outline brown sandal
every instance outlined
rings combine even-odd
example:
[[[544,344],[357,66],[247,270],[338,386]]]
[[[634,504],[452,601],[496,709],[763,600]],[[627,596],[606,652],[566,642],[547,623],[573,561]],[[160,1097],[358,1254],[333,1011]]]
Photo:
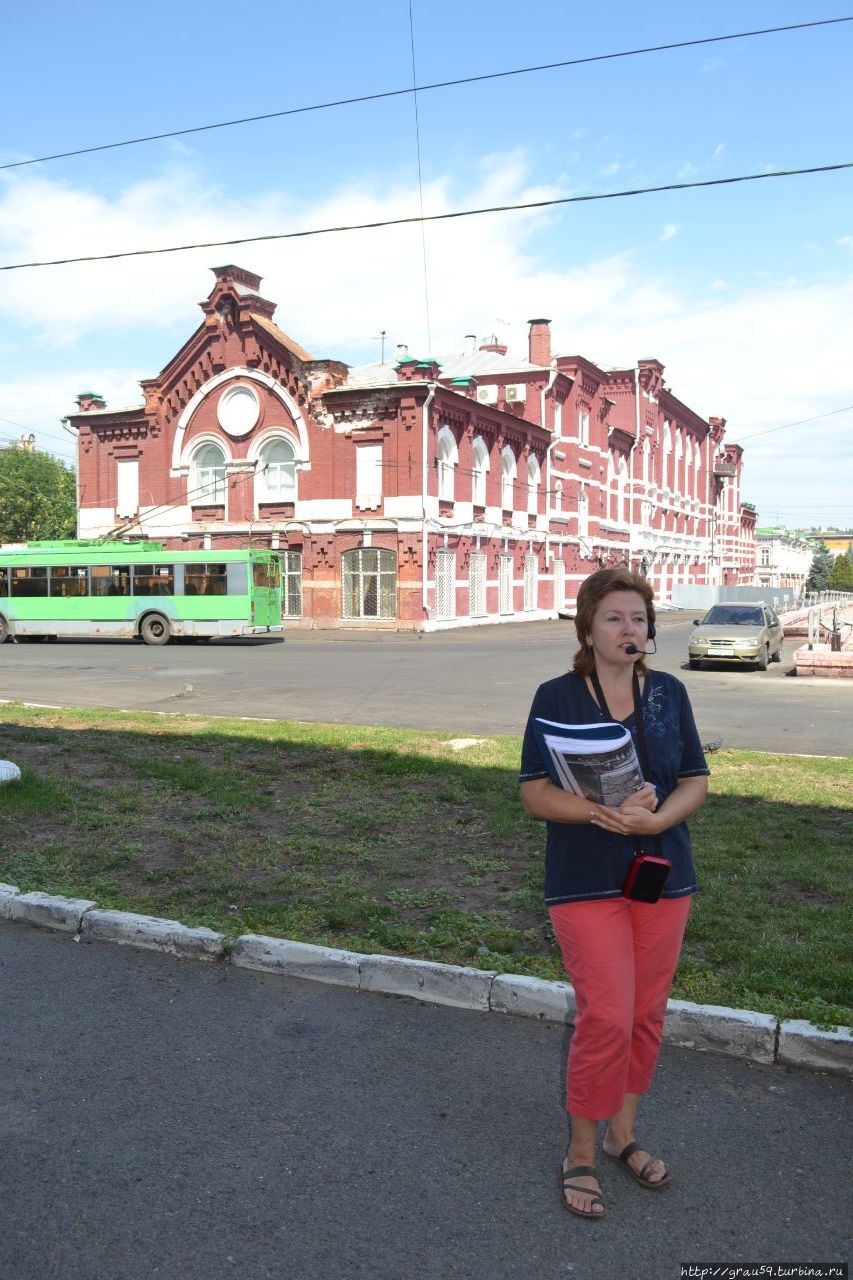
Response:
[[[568,1180],[582,1176],[589,1177],[597,1177],[595,1167],[578,1165],[567,1170],[561,1165],[559,1173],[561,1200],[565,1209],[585,1219],[598,1219],[604,1217],[606,1211],[604,1201],[601,1195],[590,1188],[579,1187]],[[566,1191],[573,1191],[592,1197],[589,1209],[581,1209],[569,1203],[566,1197]],[[596,1204],[601,1205],[601,1212],[594,1212],[593,1208]]]
[[[658,1179],[652,1179],[648,1176],[651,1168],[655,1163],[663,1163],[654,1157],[650,1157],[638,1172],[629,1163],[630,1156],[639,1150],[643,1150],[642,1144],[636,1140],[626,1145],[618,1155],[612,1155],[604,1149],[604,1154],[610,1159],[621,1163],[636,1181],[648,1189],[657,1190],[671,1183],[673,1173],[664,1166],[665,1171],[662,1177]]]

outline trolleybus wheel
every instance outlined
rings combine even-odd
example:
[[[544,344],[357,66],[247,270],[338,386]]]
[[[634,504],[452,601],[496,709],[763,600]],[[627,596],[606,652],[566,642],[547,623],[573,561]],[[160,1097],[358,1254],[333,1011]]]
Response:
[[[9,635],[9,628],[6,619],[0,614],[0,644],[5,643]]]
[[[171,637],[170,625],[167,619],[162,615],[156,613],[145,616],[140,626],[140,636],[147,645],[160,646],[167,644]]]

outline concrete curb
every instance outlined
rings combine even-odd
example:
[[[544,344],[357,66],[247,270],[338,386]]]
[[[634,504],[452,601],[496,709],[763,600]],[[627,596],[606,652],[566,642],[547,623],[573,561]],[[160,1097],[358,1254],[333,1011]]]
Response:
[[[188,927],[177,921],[118,911],[91,909],[84,914],[81,921],[80,933],[83,938],[157,950],[204,960],[219,959],[225,952],[226,936],[203,927]]]
[[[0,918],[73,933],[78,940],[103,941],[168,952],[186,958],[223,961],[238,967],[352,988],[361,991],[404,996],[443,1005],[572,1025],[576,1011],[574,991],[568,983],[393,956],[363,954],[259,935],[240,935],[230,946],[225,935],[206,928],[191,928],[176,921],[98,908],[95,902],[34,892],[21,894],[15,886],[0,884]],[[827,1072],[853,1078],[853,1033],[848,1027],[825,1031],[799,1019],[780,1022],[773,1016],[752,1011],[669,1000],[663,1040],[675,1046],[745,1058],[753,1061]]]

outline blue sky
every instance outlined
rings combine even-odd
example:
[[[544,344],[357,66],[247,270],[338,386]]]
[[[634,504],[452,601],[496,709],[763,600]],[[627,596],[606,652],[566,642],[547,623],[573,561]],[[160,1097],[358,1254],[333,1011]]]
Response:
[[[114,405],[139,402],[137,379],[157,373],[199,321],[196,303],[210,291],[212,266],[232,260],[264,276],[264,293],[278,302],[277,321],[313,353],[360,363],[378,358],[380,330],[420,354],[457,351],[466,332],[491,333],[524,350],[528,317],[551,316],[555,350],[618,366],[656,355],[674,392],[703,416],[722,415],[746,451],[744,497],[758,504],[760,523],[853,525],[853,367],[850,356],[853,285],[853,170],[436,223],[426,229],[426,284],[420,229],[409,227],[128,260],[0,273],[0,437],[34,431],[40,446],[70,459],[73,446],[59,424],[79,390],[94,387]],[[430,91],[418,96],[424,209],[426,213],[850,161],[852,22]],[[409,0],[277,6],[248,21],[221,0],[133,6],[49,1],[6,18],[0,165],[88,145],[412,85]],[[410,216],[419,210],[415,117],[410,95],[0,171],[0,264]],[[608,3],[412,0],[418,83],[827,17],[844,11],[802,3]]]

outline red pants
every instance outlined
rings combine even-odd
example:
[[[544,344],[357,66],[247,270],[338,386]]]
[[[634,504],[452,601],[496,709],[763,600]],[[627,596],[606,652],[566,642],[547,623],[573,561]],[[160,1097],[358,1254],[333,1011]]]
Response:
[[[572,1115],[595,1120],[608,1119],[620,1112],[626,1093],[642,1093],[649,1089],[659,1052],[668,997],[690,909],[690,895],[649,904],[622,898],[561,904],[549,908],[553,928],[575,991],[577,1011],[567,1070],[567,1109]]]

